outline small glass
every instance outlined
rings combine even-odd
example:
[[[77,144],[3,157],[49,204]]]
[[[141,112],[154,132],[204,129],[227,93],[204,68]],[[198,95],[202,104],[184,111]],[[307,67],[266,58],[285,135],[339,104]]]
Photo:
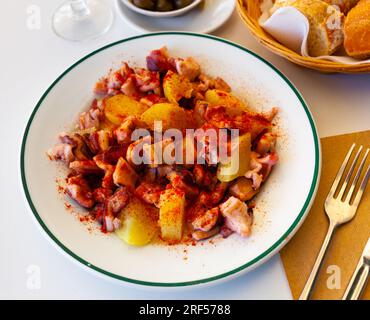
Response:
[[[75,41],[83,41],[97,37],[103,34],[109,30],[113,22],[113,13],[111,8],[106,4],[97,0],[69,0],[60,6],[54,14],[52,20],[53,29],[57,35],[65,39]]]

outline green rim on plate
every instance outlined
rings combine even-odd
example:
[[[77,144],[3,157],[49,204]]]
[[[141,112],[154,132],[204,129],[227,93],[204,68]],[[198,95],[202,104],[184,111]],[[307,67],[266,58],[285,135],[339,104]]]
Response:
[[[320,165],[320,147],[315,125],[309,110],[305,102],[298,91],[285,75],[270,63],[255,53],[239,45],[224,39],[208,35],[185,32],[160,32],[130,37],[107,45],[96,50],[82,58],[71,66],[58,77],[49,87],[42,96],[35,107],[28,121],[24,134],[21,147],[20,162],[21,175],[22,183],[26,198],[31,209],[35,217],[48,236],[66,253],[87,267],[109,277],[140,285],[168,287],[187,286],[201,284],[221,279],[237,273],[255,264],[265,258],[272,252],[281,246],[285,240],[289,238],[291,234],[301,221],[309,207],[315,193],[318,182]],[[201,37],[225,43],[235,47],[255,57],[267,65],[277,73],[291,88],[299,100],[309,120],[315,145],[315,168],[310,189],[305,202],[299,214],[293,223],[289,228],[271,247],[255,258],[239,267],[227,272],[211,277],[192,281],[182,282],[168,282],[170,283],[144,281],[128,278],[109,272],[91,264],[77,255],[65,246],[47,227],[39,215],[32,201],[28,188],[25,173],[25,149],[29,130],[36,114],[44,99],[55,85],[70,71],[82,62],[99,52],[118,44],[141,38],[156,36],[162,35],[177,35],[197,37]]]

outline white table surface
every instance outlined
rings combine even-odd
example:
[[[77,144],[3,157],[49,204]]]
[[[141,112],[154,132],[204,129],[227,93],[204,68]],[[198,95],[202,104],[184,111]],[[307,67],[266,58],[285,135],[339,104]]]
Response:
[[[113,28],[104,36],[95,40],[83,43],[74,43],[62,40],[53,33],[50,27],[50,16],[62,0],[16,0],[18,1],[3,1],[0,13],[0,32],[1,36],[0,63],[0,93],[1,123],[0,128],[1,146],[0,169],[1,226],[0,237],[0,298],[38,299],[42,298],[57,299],[254,299],[291,299],[291,293],[278,255],[259,268],[234,280],[218,285],[173,291],[152,292],[146,289],[133,289],[102,279],[84,271],[77,265],[60,254],[44,237],[31,219],[27,205],[24,200],[19,177],[19,151],[24,128],[30,114],[41,95],[55,78],[74,62],[93,50],[111,42],[137,34],[121,20],[117,12]],[[289,77],[301,92],[308,103],[315,118],[320,137],[370,129],[370,75],[326,75],[300,68],[270,53],[255,41],[244,27],[235,12],[231,19],[214,34],[226,38],[243,45],[259,54],[271,62]],[[41,9],[41,27],[38,31],[27,28],[27,7],[35,5]],[[28,272],[33,265],[39,267],[41,280],[39,289],[31,289],[27,287]],[[113,5],[113,0],[106,0]]]

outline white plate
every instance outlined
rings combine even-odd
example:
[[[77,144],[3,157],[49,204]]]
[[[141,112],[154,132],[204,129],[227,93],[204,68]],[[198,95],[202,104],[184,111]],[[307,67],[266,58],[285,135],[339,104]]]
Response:
[[[113,43],[91,53],[66,70],[46,91],[35,108],[26,127],[21,150],[21,175],[26,198],[38,223],[56,246],[79,263],[108,277],[136,284],[152,286],[183,286],[201,284],[221,279],[248,271],[264,262],[286,244],[303,221],[311,205],[318,185],[321,159],[319,143],[314,123],[309,110],[299,93],[284,75],[263,59],[244,48],[225,40],[205,35],[185,33],[168,32],[138,36]],[[245,240],[235,234],[226,239],[216,239],[214,243],[204,242],[204,245],[190,246],[180,245],[176,246],[150,245],[141,248],[131,247],[123,243],[114,235],[104,235],[98,232],[90,233],[84,225],[79,222],[73,214],[67,213],[64,203],[57,191],[55,179],[60,173],[56,168],[56,164],[48,160],[44,152],[56,142],[57,134],[70,126],[92,97],[91,90],[96,80],[123,60],[143,66],[148,52],[163,45],[167,46],[173,56],[194,56],[209,75],[223,77],[231,86],[235,94],[247,100],[249,104],[259,110],[265,110],[273,106],[279,106],[278,130],[281,135],[278,145],[280,161],[258,196],[253,235]]]
[[[134,12],[130,9],[120,0],[116,0],[116,7],[124,21],[139,32],[175,31],[182,31],[204,33],[210,33],[225,23],[229,18],[233,12],[235,7],[235,0],[205,0],[198,6],[182,16],[161,18],[157,17],[150,17]]]

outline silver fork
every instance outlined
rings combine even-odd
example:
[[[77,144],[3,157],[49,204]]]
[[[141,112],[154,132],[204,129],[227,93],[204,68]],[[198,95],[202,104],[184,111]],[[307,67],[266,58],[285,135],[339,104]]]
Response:
[[[325,202],[325,211],[330,221],[328,231],[309,277],[303,290],[298,300],[306,300],[310,297],[317,278],[318,273],[321,267],[327,250],[334,232],[338,226],[350,221],[354,217],[370,176],[370,166],[368,166],[366,173],[356,194],[354,192],[357,183],[359,179],[369,153],[369,149],[368,148],[362,160],[358,170],[345,198],[344,195],[352,175],[355,167],[363,148],[361,145],[358,150],[342,185],[337,196],[335,197],[336,192],[338,188],[346,167],[355,147],[355,144],[353,144],[347,154],[329,192]]]
[[[370,238],[369,238],[361,256],[357,265],[355,272],[354,272],[343,297],[342,300],[356,300],[360,298],[366,286],[370,272]]]

